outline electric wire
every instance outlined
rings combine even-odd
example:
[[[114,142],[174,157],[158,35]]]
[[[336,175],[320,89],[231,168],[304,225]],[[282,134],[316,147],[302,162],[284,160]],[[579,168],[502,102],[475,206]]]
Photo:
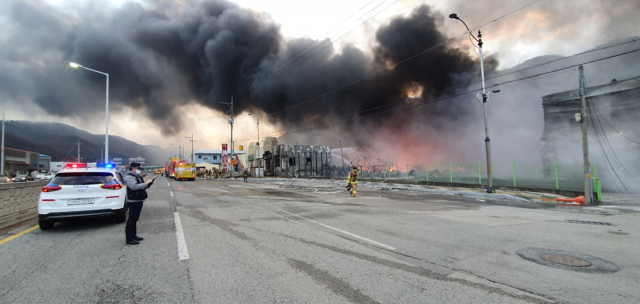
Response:
[[[620,193],[622,190],[618,185],[619,182],[623,187],[625,191],[629,193],[629,190],[627,189],[611,163],[611,161],[605,151],[605,147],[601,144],[600,137],[598,130],[596,122],[592,119],[592,123],[591,124],[593,129],[596,136],[596,140],[598,141],[598,146],[600,150],[601,155],[604,157],[605,163],[609,165],[609,169],[617,179],[617,184],[616,181],[612,179],[613,185],[617,188]],[[586,103],[587,109],[589,116],[593,117],[592,109],[591,104],[589,99],[586,99]]]
[[[396,63],[390,65],[380,70],[355,80],[347,84],[312,98],[297,104],[275,112],[270,113],[267,115],[274,115],[299,106],[345,88],[368,78],[370,78],[385,71],[392,69],[399,65],[419,56],[432,50],[445,45],[451,41],[459,39],[461,37],[468,35],[469,32],[465,31],[464,33],[458,36],[448,39],[440,44],[436,45],[418,53],[408,57]],[[473,30],[479,29],[485,26],[530,6],[544,0],[536,0],[526,5],[502,15],[495,19],[472,29]]]
[[[266,136],[278,134],[282,135],[307,131],[341,124],[367,118],[373,116],[408,109],[457,97],[477,92],[474,89],[466,92],[451,95],[421,102],[405,106],[378,112],[375,113],[335,122],[329,123],[323,125],[310,127],[305,129],[291,130],[286,129],[277,131]],[[487,86],[487,88],[492,88],[526,80],[542,76],[551,74],[570,69],[575,68],[581,65],[585,65],[613,58],[640,51],[640,49],[636,49],[629,51],[596,59],[595,59],[561,68],[556,69],[507,81]],[[236,141],[242,141],[257,138],[255,137],[248,137],[246,138],[236,139]]]
[[[318,38],[308,44],[303,48],[287,59],[281,62],[277,65],[267,72],[267,75],[271,74],[276,69],[283,64],[294,58],[300,53],[312,45],[320,40],[320,38]],[[360,11],[376,0],[372,0],[352,14],[337,25],[338,26],[348,20]],[[326,33],[321,36],[324,36],[330,32],[326,32]],[[358,20],[362,18],[361,16]]]
[[[295,68],[305,62],[309,59],[333,44],[327,44],[318,50],[307,57],[303,59],[294,61],[269,75],[266,76],[267,78],[258,82],[259,83],[270,80],[283,74]],[[325,41],[335,42],[341,39],[349,34],[353,31],[369,21],[395,4],[401,0],[397,0],[390,5],[386,7],[361,23],[336,39],[332,41],[332,39],[335,35],[328,39],[325,39]],[[322,43],[302,55],[304,56],[324,44],[324,40]],[[291,64],[295,64],[293,66],[289,67]]]
[[[297,104],[278,111],[266,114],[267,116],[271,116],[299,106],[345,88],[371,77],[393,68],[418,56],[419,56],[436,48],[447,44],[450,40],[456,40],[466,35],[471,32],[465,32],[465,33],[455,37],[451,38],[444,42],[440,44],[413,55],[401,61],[389,66],[386,68],[370,74],[361,78],[355,80],[347,84],[312,98]],[[502,15],[495,19],[491,21],[485,23],[471,30],[475,30],[497,21],[503,18],[519,11],[537,3],[543,0],[537,0],[528,4]],[[391,4],[394,5],[397,1]],[[365,15],[369,13],[368,11]]]
[[[609,168],[616,178],[622,187],[627,193],[632,194],[625,184],[621,177],[619,175],[611,161],[608,154],[606,150],[607,146],[602,143],[603,141],[600,137],[607,137],[600,134],[601,130],[601,127],[595,119],[592,119],[592,127],[596,136],[601,153],[609,167]],[[587,105],[590,117],[596,117],[594,116],[590,100],[587,100]],[[622,192],[620,188],[614,183],[620,192]]]
[[[280,136],[288,134],[309,131],[314,129],[318,129],[341,124],[374,116],[411,108],[427,104],[458,97],[465,95],[471,94],[476,92],[476,90],[473,90],[461,93],[423,102],[402,107],[379,112],[366,115],[350,119],[324,124],[326,125],[318,125],[320,126],[312,125],[311,127],[304,129],[293,130],[289,129],[285,129],[265,134],[266,137],[273,136]],[[549,75],[555,73],[561,72],[568,69],[564,69],[560,70],[554,71],[533,76],[542,76]],[[249,137],[240,138],[233,141],[244,141],[253,139],[257,138],[254,135]],[[506,85],[510,85],[516,81],[506,84]],[[530,76],[525,79],[531,78]]]
[[[640,144],[640,142],[638,142],[624,135],[623,132],[618,131],[617,129],[610,124],[608,120],[606,120],[602,115],[601,117],[606,124],[612,129],[617,132],[621,136],[626,139],[637,144]]]
[[[582,55],[589,53],[598,51],[634,42],[640,41],[640,39],[634,39],[629,41],[613,45],[591,50],[579,53],[558,59],[553,60],[536,65],[505,73],[490,77],[485,78],[485,82],[495,79],[529,70],[552,63]],[[433,95],[443,93],[447,91],[455,90],[460,88],[467,87],[472,85],[481,83],[480,79],[479,81],[476,81],[451,87],[437,91],[427,93],[427,95]],[[394,105],[398,103],[404,102],[406,100],[400,100],[394,102],[379,106],[359,111],[359,112],[343,115],[340,116],[345,116],[357,114],[370,111],[377,109],[386,107]]]
[[[633,174],[628,171],[621,162],[607,137],[601,122],[598,120],[602,118],[602,115],[595,106],[592,105],[592,100],[588,91],[588,86],[585,78],[585,88],[586,94],[585,99],[587,104],[587,108],[589,112],[589,117],[591,117],[592,126],[602,154],[613,173],[627,193],[634,195],[627,187],[625,183],[616,170],[614,164],[630,177],[640,183]],[[612,163],[607,151],[607,149],[611,152],[614,162]]]
[[[76,145],[75,143],[74,145],[71,149],[67,154],[63,160],[62,162],[65,162],[67,158],[74,149],[75,149]]]

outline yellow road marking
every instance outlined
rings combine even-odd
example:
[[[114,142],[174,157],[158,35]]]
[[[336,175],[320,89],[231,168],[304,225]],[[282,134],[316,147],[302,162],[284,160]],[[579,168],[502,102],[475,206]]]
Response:
[[[36,229],[37,228],[39,228],[39,225],[35,225],[37,226],[32,227],[17,234],[6,238],[1,240],[0,241],[0,245],[19,237]]]

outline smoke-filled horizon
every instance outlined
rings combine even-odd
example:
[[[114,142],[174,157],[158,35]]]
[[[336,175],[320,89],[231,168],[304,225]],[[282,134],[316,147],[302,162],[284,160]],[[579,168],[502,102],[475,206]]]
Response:
[[[372,108],[385,109],[392,104],[408,105],[478,88],[477,84],[469,88],[441,93],[447,88],[479,80],[479,60],[471,51],[466,37],[449,43],[444,25],[462,30],[463,26],[429,5],[418,5],[409,14],[396,16],[374,29],[369,50],[346,44],[338,49],[333,43],[326,43],[312,51],[315,55],[298,64],[295,54],[302,54],[316,46],[310,38],[284,38],[279,24],[268,15],[223,0],[189,1],[181,5],[165,1],[150,1],[146,4],[128,3],[113,11],[102,12],[98,4],[83,7],[77,12],[67,12],[37,0],[15,0],[6,5],[11,31],[2,35],[5,46],[1,48],[0,96],[15,103],[34,104],[53,117],[84,117],[105,110],[100,103],[89,105],[86,100],[103,100],[104,76],[87,72],[81,73],[68,67],[69,60],[110,74],[110,94],[113,107],[123,107],[149,118],[165,137],[175,136],[189,127],[190,113],[183,110],[193,104],[222,114],[227,109],[218,102],[228,102],[233,95],[236,115],[248,112],[260,113],[261,121],[287,129],[298,129],[373,114],[365,111]],[[306,144],[337,146],[338,138],[347,146],[358,147],[359,153],[369,153],[401,163],[428,161],[482,159],[484,132],[481,106],[474,101],[472,94],[406,110],[386,113],[326,128],[286,135],[280,139],[289,143],[302,140]],[[513,85],[491,96],[490,114],[496,157],[537,157],[542,126],[540,95],[576,88],[577,81],[566,73],[543,80]],[[591,72],[595,83],[608,78],[632,77],[639,75],[621,59],[614,66],[627,67],[617,70],[607,63],[609,75]],[[565,4],[542,3],[545,13],[541,19],[560,20]],[[488,77],[496,74],[500,56],[496,51],[484,55],[485,72]],[[486,22],[466,9],[461,11],[475,24]],[[433,47],[433,49],[402,64],[395,64]],[[635,1],[618,1],[628,7],[638,6]],[[614,32],[614,23],[606,22],[605,30]],[[517,43],[527,38],[517,37],[512,40]],[[493,85],[506,79],[499,79],[487,84]],[[505,33],[504,27],[492,32]],[[594,47],[585,43],[584,50]],[[529,17],[529,10],[521,13]]]

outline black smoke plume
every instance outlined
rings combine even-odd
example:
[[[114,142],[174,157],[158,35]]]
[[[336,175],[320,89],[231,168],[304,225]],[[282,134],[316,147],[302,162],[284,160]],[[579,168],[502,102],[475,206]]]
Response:
[[[454,48],[442,46],[412,60],[411,64],[393,65],[415,54],[443,43],[448,39],[439,29],[445,19],[426,4],[418,7],[407,17],[396,17],[378,29],[376,34],[377,44],[372,50],[373,58],[351,45],[337,51],[331,46],[282,74],[283,62],[309,44],[309,39],[284,39],[276,22],[265,15],[223,0],[207,1],[185,7],[178,13],[168,10],[166,5],[146,5],[130,3],[115,11],[104,13],[98,7],[86,6],[73,16],[37,0],[17,0],[4,5],[14,26],[6,44],[21,46],[16,48],[3,47],[0,76],[4,84],[0,93],[11,100],[32,102],[53,115],[62,117],[87,115],[103,110],[99,101],[104,93],[104,76],[68,68],[67,63],[71,61],[110,74],[111,102],[142,111],[154,119],[165,134],[175,134],[181,130],[184,115],[175,111],[177,106],[195,102],[222,111],[219,101],[228,101],[233,94],[237,113],[251,109],[277,114],[268,116],[269,120],[293,128],[311,122],[322,122],[328,118],[357,112],[405,100],[410,92],[422,96],[450,87],[453,82],[476,77],[479,72],[477,64],[466,54]],[[375,128],[382,126],[403,130],[415,118],[449,118],[458,119],[466,114],[465,109],[444,103],[428,110],[404,114],[406,119],[395,119],[396,115],[389,115],[365,123]],[[301,106],[297,104],[374,73],[379,73],[353,85],[315,99]],[[485,61],[489,73],[498,65],[494,58]],[[345,130],[354,130],[352,125],[347,125]],[[366,145],[366,141],[360,140],[359,145]]]

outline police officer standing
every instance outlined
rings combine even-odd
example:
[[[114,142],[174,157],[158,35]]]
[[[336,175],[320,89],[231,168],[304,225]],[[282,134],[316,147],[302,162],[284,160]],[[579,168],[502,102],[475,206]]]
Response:
[[[127,200],[129,212],[129,217],[126,223],[125,233],[126,235],[126,244],[131,245],[137,245],[143,238],[137,236],[137,229],[136,224],[139,218],[144,201],[148,196],[145,190],[150,187],[153,182],[154,181],[150,179],[145,182],[141,176],[141,164],[133,161],[130,165],[130,172],[123,178],[127,187]]]

